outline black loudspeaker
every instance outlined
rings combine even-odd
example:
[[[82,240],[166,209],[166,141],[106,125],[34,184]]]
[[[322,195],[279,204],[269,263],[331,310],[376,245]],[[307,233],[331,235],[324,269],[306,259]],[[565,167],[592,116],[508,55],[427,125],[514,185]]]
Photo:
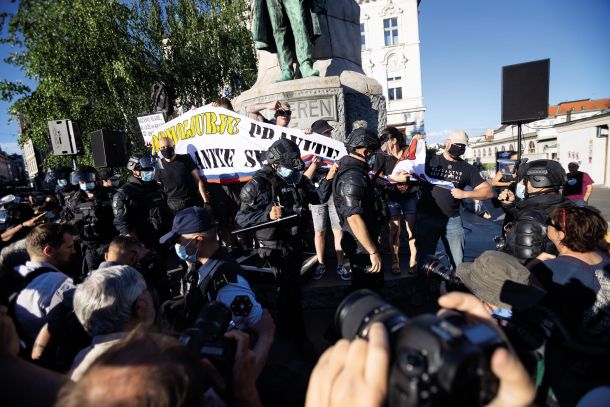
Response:
[[[507,66],[502,67],[502,124],[510,124],[523,123],[543,119],[548,116],[549,83],[550,61],[549,59],[542,60]]]
[[[93,157],[95,167],[125,167],[129,158],[129,157],[126,145],[126,134],[122,132],[103,130],[96,130],[91,133],[91,146]]]

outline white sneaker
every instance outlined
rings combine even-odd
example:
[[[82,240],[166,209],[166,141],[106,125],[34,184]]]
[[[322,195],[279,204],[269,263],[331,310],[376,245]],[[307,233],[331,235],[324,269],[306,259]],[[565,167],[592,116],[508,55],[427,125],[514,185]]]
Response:
[[[350,281],[351,279],[351,272],[350,272],[346,269],[344,265],[341,265],[337,267],[336,271],[342,280],[346,281]]]

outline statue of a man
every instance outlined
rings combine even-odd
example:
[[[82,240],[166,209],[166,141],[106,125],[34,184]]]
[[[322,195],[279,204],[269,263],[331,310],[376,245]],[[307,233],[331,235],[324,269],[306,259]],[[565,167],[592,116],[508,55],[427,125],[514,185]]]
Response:
[[[293,63],[295,54],[298,65],[302,77],[319,76],[319,71],[313,69],[312,47],[315,40],[320,34],[320,28],[318,14],[326,13],[325,0],[253,0],[253,32],[256,49],[277,52],[281,73],[279,81],[285,81],[294,79]]]

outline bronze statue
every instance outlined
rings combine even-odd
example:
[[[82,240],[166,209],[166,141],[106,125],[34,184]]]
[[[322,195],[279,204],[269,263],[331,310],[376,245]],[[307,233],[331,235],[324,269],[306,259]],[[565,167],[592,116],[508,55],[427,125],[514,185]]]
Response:
[[[318,15],[326,12],[325,0],[253,0],[253,33],[256,48],[278,54],[278,58],[281,71],[279,82],[294,79],[293,61],[295,56],[298,63],[300,72],[302,77],[319,76],[319,71],[313,69],[313,62],[312,53],[313,43],[320,34],[320,27]]]

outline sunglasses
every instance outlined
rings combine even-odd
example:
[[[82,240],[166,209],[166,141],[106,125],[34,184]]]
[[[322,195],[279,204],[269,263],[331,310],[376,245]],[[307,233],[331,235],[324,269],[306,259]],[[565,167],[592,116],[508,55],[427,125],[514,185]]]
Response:
[[[283,116],[290,117],[292,112],[290,111],[292,110],[281,110],[281,109],[276,111],[276,116]]]

